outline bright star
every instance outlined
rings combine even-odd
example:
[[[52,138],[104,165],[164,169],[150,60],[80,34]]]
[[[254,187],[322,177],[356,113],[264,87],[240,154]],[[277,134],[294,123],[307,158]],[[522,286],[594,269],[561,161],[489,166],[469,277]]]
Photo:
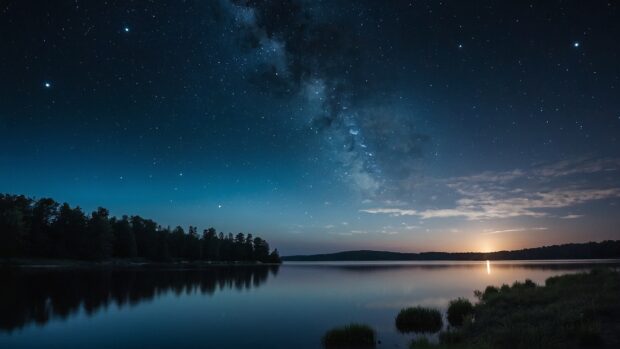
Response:
[[[130,30],[130,28],[128,27],[124,27],[124,32],[129,32]]]
[[[459,43],[458,48],[463,48],[463,46],[464,45],[460,44]]]
[[[44,82],[44,86],[45,88],[49,88],[51,87],[51,83],[49,82]]]
[[[574,42],[573,45],[576,49],[577,48],[580,46],[580,43],[578,42]]]
[[[220,204],[218,204],[218,208],[222,208],[222,205]]]

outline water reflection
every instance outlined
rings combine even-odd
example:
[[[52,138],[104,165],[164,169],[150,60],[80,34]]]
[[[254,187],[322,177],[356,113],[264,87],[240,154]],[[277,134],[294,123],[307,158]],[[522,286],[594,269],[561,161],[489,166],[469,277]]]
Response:
[[[256,348],[285,349],[321,349],[321,336],[329,329],[353,322],[367,324],[375,329],[382,348],[407,348],[412,336],[399,333],[393,323],[401,308],[416,306],[432,307],[444,312],[450,300],[461,297],[475,301],[473,290],[484,290],[487,285],[499,286],[529,279],[541,285],[550,276],[587,270],[600,266],[618,267],[617,261],[489,261],[488,270],[486,261],[465,262],[403,262],[287,263],[277,268],[218,267],[211,270],[139,270],[111,271],[25,270],[0,273],[0,348],[119,349],[142,347],[148,348],[221,349]]]
[[[0,270],[0,332],[10,332],[32,323],[42,325],[54,319],[65,319],[83,310],[87,315],[92,315],[112,304],[122,307],[136,305],[142,302],[151,300],[162,294],[173,292],[177,295],[196,293],[211,295],[218,291],[229,289],[243,290],[257,287],[266,282],[270,274],[276,276],[279,266],[216,266],[201,270],[55,270]]]
[[[487,274],[490,275],[491,273],[491,265],[489,260],[486,261],[486,266]]]
[[[428,270],[455,269],[483,270],[488,265],[487,271],[490,271],[491,261],[423,261],[357,262],[350,262],[286,262],[285,266],[290,267],[314,269],[320,268],[345,270],[355,272],[382,272],[388,270],[400,270],[404,269],[411,270]],[[589,269],[593,267],[618,268],[620,264],[620,260],[535,260],[531,261],[492,261],[492,268],[505,270],[514,269],[524,269],[554,271],[568,271],[584,269]]]

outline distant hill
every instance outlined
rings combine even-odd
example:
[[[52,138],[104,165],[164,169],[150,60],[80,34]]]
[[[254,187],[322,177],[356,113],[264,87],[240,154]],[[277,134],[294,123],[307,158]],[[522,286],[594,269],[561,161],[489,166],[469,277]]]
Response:
[[[517,250],[492,252],[488,253],[472,252],[454,253],[440,252],[407,253],[367,250],[347,251],[328,254],[286,256],[281,258],[285,261],[423,261],[446,260],[460,261],[479,260],[531,260],[554,259],[605,259],[620,258],[620,240],[609,240],[600,242],[576,243],[547,246]]]

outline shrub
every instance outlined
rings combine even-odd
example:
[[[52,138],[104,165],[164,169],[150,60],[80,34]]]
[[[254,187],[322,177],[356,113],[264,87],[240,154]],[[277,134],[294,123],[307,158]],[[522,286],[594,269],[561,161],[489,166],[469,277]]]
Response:
[[[460,298],[450,301],[447,313],[447,318],[450,325],[455,326],[460,326],[463,324],[465,317],[473,314],[474,308],[472,304],[468,299],[464,298]]]
[[[474,292],[482,300],[474,306],[475,321],[466,321],[457,329],[452,328],[439,334],[439,343],[434,344],[424,340],[411,341],[411,348],[457,349],[472,348],[482,349],[505,348],[523,349],[538,348],[618,347],[620,340],[619,331],[615,331],[620,313],[620,275],[617,271],[609,270],[586,273],[568,274],[547,279],[544,286],[539,286],[530,280],[515,283],[511,286],[503,285],[500,289],[491,286],[486,288],[484,292]]]
[[[480,299],[485,301],[488,300],[495,295],[496,295],[499,293],[499,289],[497,287],[491,286],[487,286],[485,290],[482,294]]]
[[[525,282],[523,282],[515,281],[512,286],[513,289],[523,289],[521,290],[534,288],[537,286],[536,285],[532,280],[528,279],[526,279]]]
[[[332,329],[327,332],[322,339],[322,343],[325,348],[375,348],[375,332],[371,327],[361,324],[350,324],[345,326]]]
[[[438,331],[442,328],[443,324],[441,313],[438,310],[420,307],[409,307],[411,308],[402,309],[396,318],[396,326],[399,331],[403,333],[416,332],[428,332],[433,333]]]

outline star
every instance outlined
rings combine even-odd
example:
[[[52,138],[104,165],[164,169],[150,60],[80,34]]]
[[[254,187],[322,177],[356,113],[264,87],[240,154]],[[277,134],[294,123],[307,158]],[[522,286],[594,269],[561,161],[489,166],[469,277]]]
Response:
[[[578,42],[574,42],[573,45],[573,47],[577,48],[580,47],[580,43]]]
[[[459,43],[458,48],[463,48],[463,46],[464,45],[460,44]]]
[[[218,204],[218,208],[222,208],[222,205],[220,204]]]
[[[49,82],[44,82],[44,87],[47,88],[51,88],[51,83]]]
[[[128,33],[130,30],[130,28],[126,26],[123,28],[124,32]]]

